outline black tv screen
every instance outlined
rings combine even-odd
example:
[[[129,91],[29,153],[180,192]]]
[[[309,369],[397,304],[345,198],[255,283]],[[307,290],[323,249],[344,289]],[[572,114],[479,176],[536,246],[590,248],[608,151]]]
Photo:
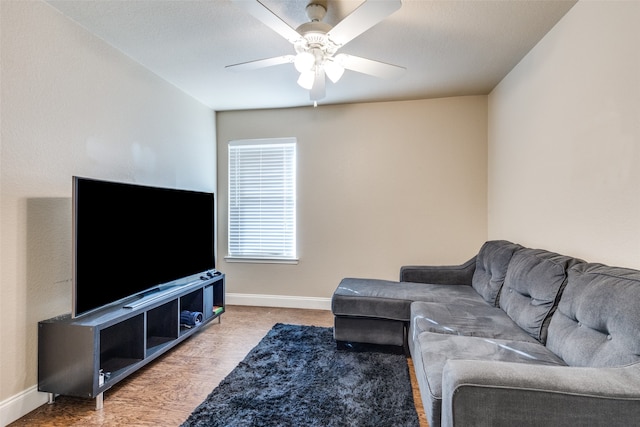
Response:
[[[205,273],[215,268],[214,251],[214,193],[155,187],[113,182],[77,177],[73,177],[73,317],[82,315],[109,304],[123,300],[180,280],[193,275]]]

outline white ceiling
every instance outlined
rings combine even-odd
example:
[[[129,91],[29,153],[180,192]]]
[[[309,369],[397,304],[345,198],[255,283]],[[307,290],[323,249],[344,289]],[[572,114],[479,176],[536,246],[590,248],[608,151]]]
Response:
[[[250,71],[236,72],[225,69],[227,65],[295,53],[291,44],[260,21],[229,0],[47,0],[49,4],[131,58],[216,111],[243,109],[292,107],[310,105],[309,93],[296,84],[298,75],[292,63]],[[487,94],[560,19],[576,1],[476,0],[403,0],[402,8],[340,49],[340,52],[403,66],[408,70],[398,79],[386,80],[347,70],[341,80],[334,84],[327,80],[326,96],[319,104],[418,99],[464,95]],[[309,0],[261,0],[261,2],[294,28],[308,20],[304,10]],[[363,0],[327,0],[328,11],[324,21],[333,26],[360,5]]]

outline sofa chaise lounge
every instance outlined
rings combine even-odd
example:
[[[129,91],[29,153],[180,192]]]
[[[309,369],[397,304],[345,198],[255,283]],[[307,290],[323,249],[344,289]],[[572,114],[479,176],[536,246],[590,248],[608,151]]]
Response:
[[[530,249],[509,241],[487,241],[474,258],[459,266],[405,266],[400,269],[400,281],[352,278],[343,279],[333,294],[334,336],[339,346],[361,343],[403,348],[410,353],[428,421],[431,427],[444,426],[582,425],[595,426],[635,426],[640,418],[640,271],[592,263],[540,249]]]

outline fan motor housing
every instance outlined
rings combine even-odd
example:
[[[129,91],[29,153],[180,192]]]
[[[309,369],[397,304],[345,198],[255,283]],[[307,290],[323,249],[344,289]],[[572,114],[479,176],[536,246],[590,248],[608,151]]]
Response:
[[[323,22],[308,22],[299,26],[296,31],[301,34],[302,38],[299,43],[297,43],[295,47],[297,52],[306,51],[313,48],[320,49],[329,54],[334,54],[338,47],[327,37],[327,33],[332,29],[332,26]]]

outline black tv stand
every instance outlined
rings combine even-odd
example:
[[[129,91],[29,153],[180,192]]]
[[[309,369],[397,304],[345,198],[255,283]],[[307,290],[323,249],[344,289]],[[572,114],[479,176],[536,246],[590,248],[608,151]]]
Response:
[[[38,390],[49,393],[49,402],[53,403],[57,394],[96,399],[96,409],[103,408],[103,393],[121,380],[166,352],[196,332],[202,327],[216,318],[220,321],[225,309],[225,275],[221,274],[205,280],[196,280],[187,284],[166,289],[138,300],[134,304],[126,303],[107,307],[74,319],[69,314],[39,322],[38,327]],[[180,313],[184,310],[203,313],[202,322],[189,327],[180,324]]]

